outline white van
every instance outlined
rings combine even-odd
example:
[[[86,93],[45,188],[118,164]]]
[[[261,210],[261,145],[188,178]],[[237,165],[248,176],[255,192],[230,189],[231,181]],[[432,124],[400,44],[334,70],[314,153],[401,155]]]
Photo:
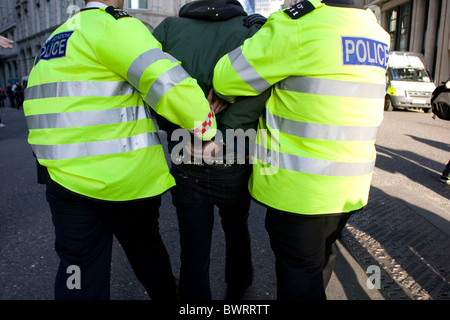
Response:
[[[432,81],[424,65],[422,57],[418,54],[410,52],[392,52],[389,54],[388,67],[386,76],[387,86],[387,90],[385,98],[385,111],[391,111],[395,108],[412,109],[422,110],[427,113],[431,111],[430,97],[436,86]]]

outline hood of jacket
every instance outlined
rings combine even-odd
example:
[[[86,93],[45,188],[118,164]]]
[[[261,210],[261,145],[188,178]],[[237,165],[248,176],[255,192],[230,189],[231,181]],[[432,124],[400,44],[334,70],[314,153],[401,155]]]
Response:
[[[193,1],[188,3],[181,8],[179,12],[179,16],[185,18],[213,21],[223,21],[238,16],[247,16],[247,14],[238,0],[204,0],[202,1]]]

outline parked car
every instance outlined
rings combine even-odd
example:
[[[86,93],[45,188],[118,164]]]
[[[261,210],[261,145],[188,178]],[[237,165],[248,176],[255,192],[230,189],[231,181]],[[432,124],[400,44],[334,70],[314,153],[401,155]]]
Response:
[[[386,78],[387,86],[387,90],[385,98],[385,111],[391,111],[396,108],[423,110],[425,112],[431,112],[431,106],[430,101],[432,93],[436,87],[425,67],[422,56],[418,54],[410,52],[394,52],[389,53],[388,68]]]

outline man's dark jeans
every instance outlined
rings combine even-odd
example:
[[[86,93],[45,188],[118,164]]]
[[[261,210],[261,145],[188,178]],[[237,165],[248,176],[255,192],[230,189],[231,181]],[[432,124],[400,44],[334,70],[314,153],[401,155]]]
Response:
[[[177,186],[171,190],[174,204],[177,210],[180,231],[181,257],[180,284],[179,282],[180,295],[182,300],[207,300],[211,299],[209,272],[211,243],[214,220],[214,206],[218,207],[225,236],[226,246],[225,278],[228,288],[247,286],[252,283],[253,275],[253,270],[251,258],[250,237],[248,229],[248,217],[251,198],[247,187],[251,169],[250,165],[215,166],[205,165],[182,164],[172,165],[171,172],[176,180]]]

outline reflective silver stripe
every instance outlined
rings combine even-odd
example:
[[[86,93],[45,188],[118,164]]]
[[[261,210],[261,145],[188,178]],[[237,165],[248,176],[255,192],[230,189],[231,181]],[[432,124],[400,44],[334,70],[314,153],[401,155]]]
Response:
[[[56,145],[32,145],[33,150],[38,159],[47,160],[60,160],[69,159],[112,154],[117,154],[136,150],[160,144],[160,140],[157,132],[146,133],[121,139],[68,144]]]
[[[313,94],[333,96],[356,98],[379,99],[384,99],[386,88],[385,84],[364,83],[317,78],[303,77],[290,77],[274,85],[276,89],[297,92]]]
[[[229,102],[233,102],[237,97],[238,96],[229,96],[223,95],[218,92],[215,89],[215,94],[219,97]]]
[[[158,102],[162,96],[172,88],[182,81],[190,77],[190,75],[183,69],[181,65],[178,65],[170,69],[159,77],[159,78],[155,80],[150,89],[145,99],[144,98],[145,102],[153,108],[155,108]]]
[[[147,118],[151,118],[149,110],[143,106],[139,106],[135,107],[120,108],[114,109],[98,110],[74,112],[58,113],[33,115],[27,116],[26,119],[29,130],[36,129],[63,128],[76,127],[83,127],[87,126],[111,124],[141,120]]]
[[[242,53],[241,47],[238,47],[229,53],[228,55],[232,66],[242,79],[244,81],[253,88],[257,92],[261,93],[271,86],[266,80],[261,77],[255,69],[251,66]]]
[[[330,176],[353,177],[363,176],[371,173],[374,171],[375,163],[375,159],[367,162],[359,162],[355,163],[345,162],[337,162],[305,157],[282,153],[272,151],[260,145],[256,145],[256,156],[261,162],[280,168],[305,173],[319,175]]]
[[[321,124],[300,122],[279,117],[272,114],[267,110],[265,115],[267,123],[271,128],[278,130],[283,133],[303,138],[328,140],[337,141],[371,141],[375,140],[378,132],[379,126],[368,127],[358,126],[340,126]]]
[[[102,97],[107,97],[125,95],[131,95],[134,91],[133,87],[126,81],[110,81],[106,82],[86,81],[80,81],[76,82],[56,82],[33,86],[27,88],[25,92],[25,100],[64,97],[85,97],[89,96]]]
[[[163,52],[160,48],[155,48],[141,54],[138,58],[136,58],[130,66],[127,72],[127,80],[138,90],[140,81],[142,75],[148,67],[159,60],[168,59],[173,62],[177,62],[178,60],[168,54]]]

